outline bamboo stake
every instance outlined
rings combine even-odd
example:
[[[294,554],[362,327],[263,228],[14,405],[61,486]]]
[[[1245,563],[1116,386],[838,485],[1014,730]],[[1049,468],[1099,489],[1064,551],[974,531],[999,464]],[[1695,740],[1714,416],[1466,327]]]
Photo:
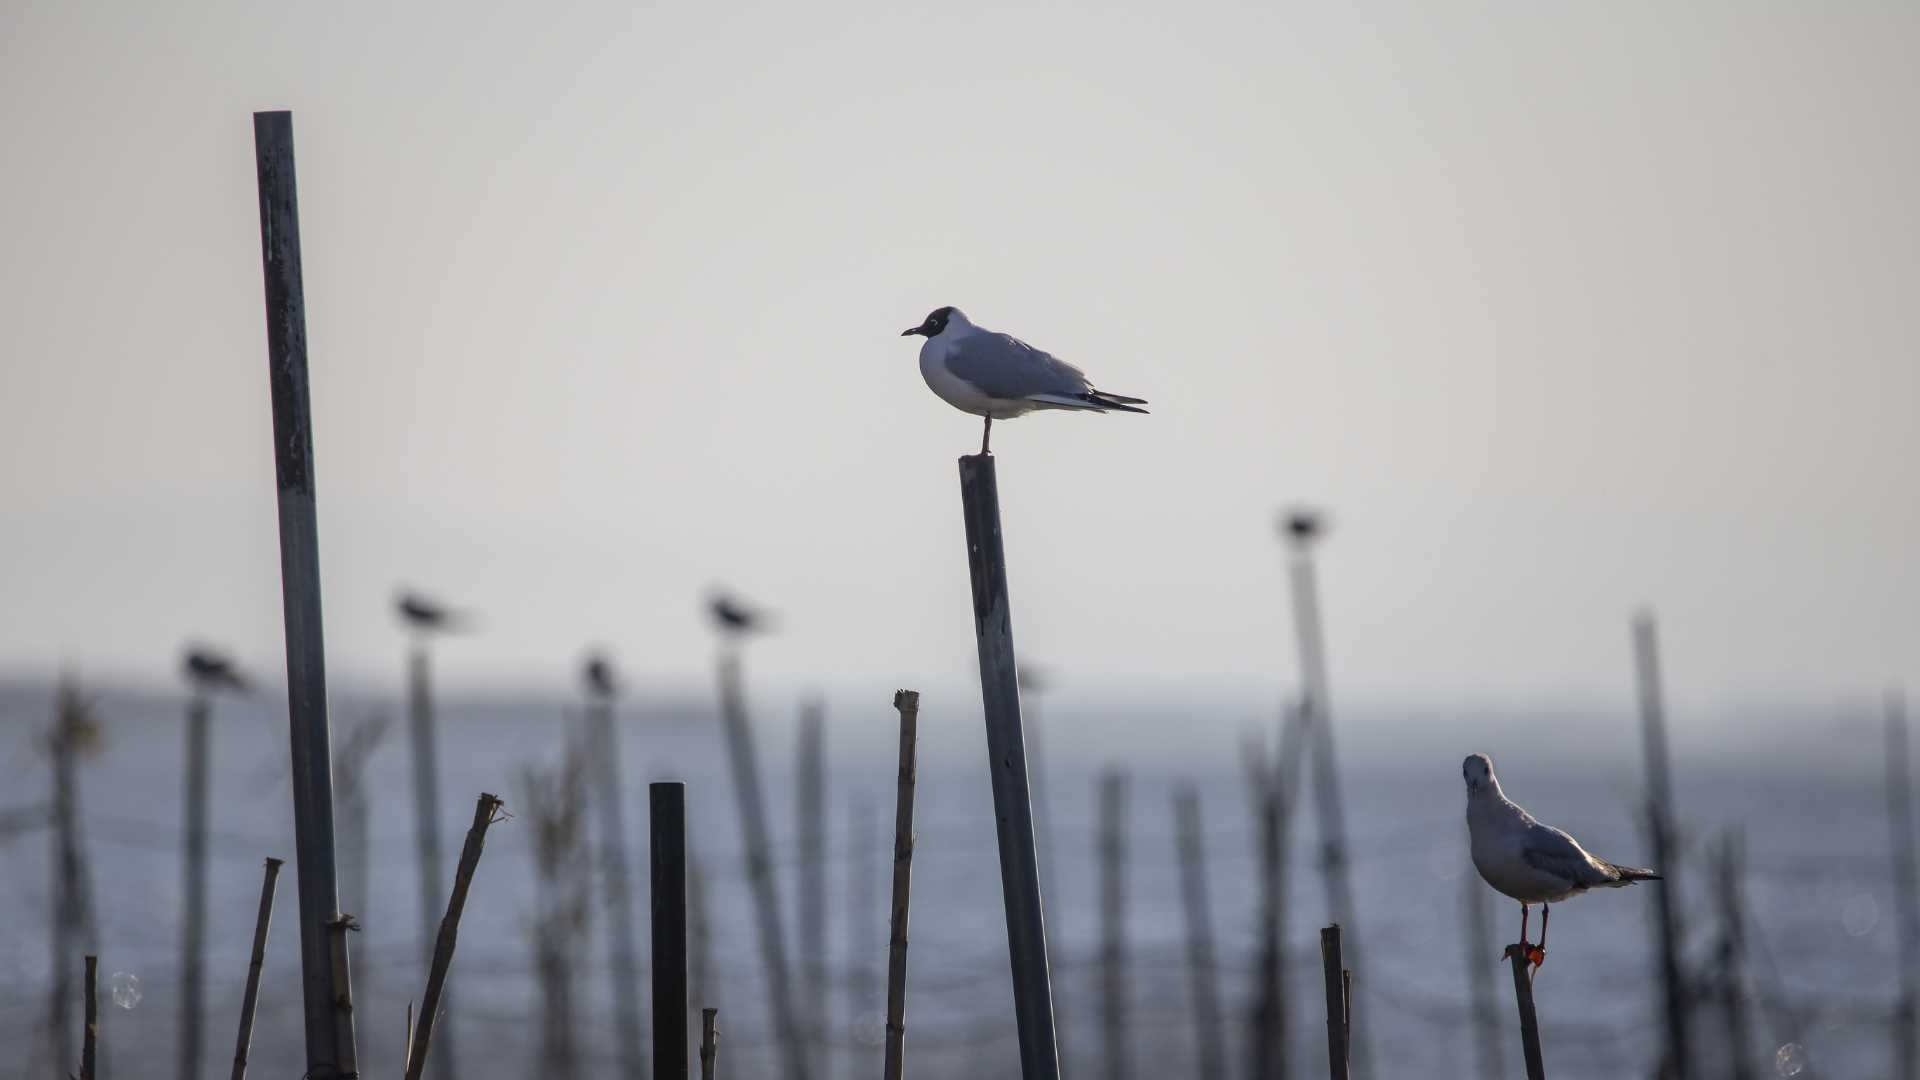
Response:
[[[483,853],[486,831],[504,815],[502,800],[492,794],[482,793],[478,799],[475,815],[467,836],[444,917],[440,925],[426,989],[408,1057],[406,1080],[419,1080],[425,1065],[449,969],[457,943],[458,927],[479,860]]]
[[[1722,921],[1720,988],[1726,1029],[1730,1080],[1752,1080],[1751,1037],[1745,988],[1745,919],[1740,889],[1742,845],[1738,834],[1730,832],[1724,838],[1714,866],[1715,885]]]
[[[1528,1080],[1546,1080],[1541,1045],[1532,990],[1532,980],[1524,947],[1517,944],[1507,948],[1506,955],[1510,962],[1520,1021],[1524,1057]]]
[[[240,1022],[232,1071],[232,1080],[244,1080],[246,1072],[266,946],[268,938],[277,880],[283,860],[269,857],[265,860],[263,885],[256,923],[251,957],[242,1004]]]
[[[1329,1071],[1331,1080],[1350,1080],[1349,1064],[1351,1021],[1349,1013],[1349,974],[1342,963],[1342,935],[1340,926],[1335,924],[1322,929],[1320,937],[1326,1005]]]
[[[85,992],[84,1013],[85,1022],[80,1080],[95,1080],[97,1072],[98,1010],[97,977],[97,956],[88,954],[85,958],[84,988]]]
[[[884,1069],[885,1080],[901,1080],[904,1074],[905,1008],[911,869],[914,847],[914,805],[917,776],[917,722],[919,692],[902,689],[895,694],[894,705],[899,714],[900,731],[890,937]]]
[[[797,749],[798,913],[799,958],[802,984],[807,988],[807,1039],[811,1067],[817,1076],[831,1075],[827,1034],[831,1021],[831,998],[828,971],[826,786],[823,705],[815,699],[802,705]]]
[[[702,1008],[702,1037],[700,1053],[702,1074],[702,1080],[715,1080],[716,1074],[718,1034],[716,1024],[718,1008]]]
[[[1225,1077],[1226,1036],[1221,1015],[1215,971],[1216,965],[1199,794],[1193,783],[1183,783],[1172,795],[1180,862],[1181,896],[1185,916],[1191,1005],[1193,1010],[1198,1077]]]
[[[608,919],[611,995],[620,1065],[625,1077],[644,1080],[647,1064],[644,1045],[637,936],[634,926],[623,801],[622,760],[616,711],[618,690],[609,659],[594,653],[584,665],[589,721],[595,746],[594,786],[600,823],[599,853]],[[683,1046],[686,1025],[680,1024]]]
[[[1687,1080],[1691,1072],[1689,1005],[1681,955],[1684,941],[1679,904],[1679,854],[1672,825],[1672,796],[1656,627],[1651,614],[1642,613],[1633,619],[1632,640],[1648,782],[1647,818],[1653,862],[1665,879],[1654,894],[1659,916],[1656,924],[1657,944],[1660,953],[1666,1038],[1665,1057],[1671,1080]]]
[[[207,896],[207,826],[210,760],[210,693],[196,686],[191,695],[186,716],[185,786],[183,932],[181,940],[181,982],[177,1070],[179,1080],[196,1080],[201,1074],[204,993],[203,974]]]
[[[1470,872],[1460,875],[1465,894],[1462,908],[1467,925],[1464,937],[1470,999],[1478,1053],[1479,1075],[1486,1077],[1505,1076],[1495,995],[1496,985],[1494,970],[1486,967],[1485,960],[1493,954],[1486,902],[1487,891],[1477,873]]]

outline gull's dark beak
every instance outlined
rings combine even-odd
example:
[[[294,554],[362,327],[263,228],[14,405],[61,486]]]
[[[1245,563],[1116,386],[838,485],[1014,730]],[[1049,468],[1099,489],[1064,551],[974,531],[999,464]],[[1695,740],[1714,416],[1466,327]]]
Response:
[[[925,335],[925,327],[922,325],[903,331],[900,336],[904,336]]]

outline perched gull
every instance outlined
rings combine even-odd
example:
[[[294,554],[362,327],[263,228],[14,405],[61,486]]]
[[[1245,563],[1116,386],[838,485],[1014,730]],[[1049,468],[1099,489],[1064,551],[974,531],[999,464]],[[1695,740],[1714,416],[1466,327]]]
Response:
[[[918,358],[923,378],[936,394],[961,411],[985,417],[981,454],[989,453],[990,428],[994,419],[1010,419],[1038,409],[1141,412],[1146,400],[1095,391],[1081,370],[1007,334],[987,330],[972,323],[962,311],[950,306],[933,310],[919,326],[904,331],[901,336],[926,336]]]
[[[245,693],[250,690],[250,684],[228,657],[205,645],[190,645],[183,658],[182,671],[192,685],[198,690],[211,690],[222,689]]]
[[[1660,880],[1661,875],[1651,870],[1618,865],[1589,854],[1568,833],[1538,822],[1529,813],[1506,798],[1486,754],[1472,754],[1462,765],[1468,795],[1467,812],[1472,860],[1483,879],[1496,890],[1520,902],[1524,913],[1519,947],[1536,968],[1544,963],[1549,903],[1567,899],[1598,887],[1622,887],[1639,881]],[[1534,902],[1543,906],[1541,942],[1536,947],[1526,942],[1528,909]]]
[[[423,632],[457,631],[466,629],[471,621],[468,614],[450,609],[437,600],[403,587],[395,595],[395,609],[401,620],[408,628]]]

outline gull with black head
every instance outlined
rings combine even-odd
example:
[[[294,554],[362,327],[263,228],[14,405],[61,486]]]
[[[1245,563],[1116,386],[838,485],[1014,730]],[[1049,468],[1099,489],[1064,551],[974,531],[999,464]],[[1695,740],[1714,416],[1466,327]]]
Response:
[[[1642,881],[1661,880],[1661,875],[1652,870],[1618,865],[1590,854],[1566,832],[1541,823],[1505,796],[1487,754],[1472,754],[1463,762],[1463,777],[1468,792],[1467,811],[1472,862],[1483,879],[1496,890],[1521,903],[1523,914],[1520,943],[1516,946],[1536,968],[1544,963],[1549,905],[1596,888],[1618,888]],[[1535,902],[1542,906],[1542,934],[1538,946],[1527,944],[1528,909]]]
[[[1146,413],[1144,399],[1097,391],[1078,368],[1009,335],[978,327],[956,306],[934,309],[919,326],[905,330],[901,336],[925,336],[919,355],[921,374],[933,392],[961,411],[984,417],[982,455],[989,452],[991,425],[995,419],[1009,419],[1042,409],[1104,412]]]

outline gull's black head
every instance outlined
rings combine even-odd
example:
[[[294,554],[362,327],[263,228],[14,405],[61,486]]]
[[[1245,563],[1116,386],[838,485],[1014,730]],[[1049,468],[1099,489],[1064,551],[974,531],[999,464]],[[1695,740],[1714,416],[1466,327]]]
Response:
[[[949,319],[957,312],[954,307],[946,306],[933,310],[920,325],[903,331],[901,336],[921,335],[929,338],[936,337],[946,329]]]

